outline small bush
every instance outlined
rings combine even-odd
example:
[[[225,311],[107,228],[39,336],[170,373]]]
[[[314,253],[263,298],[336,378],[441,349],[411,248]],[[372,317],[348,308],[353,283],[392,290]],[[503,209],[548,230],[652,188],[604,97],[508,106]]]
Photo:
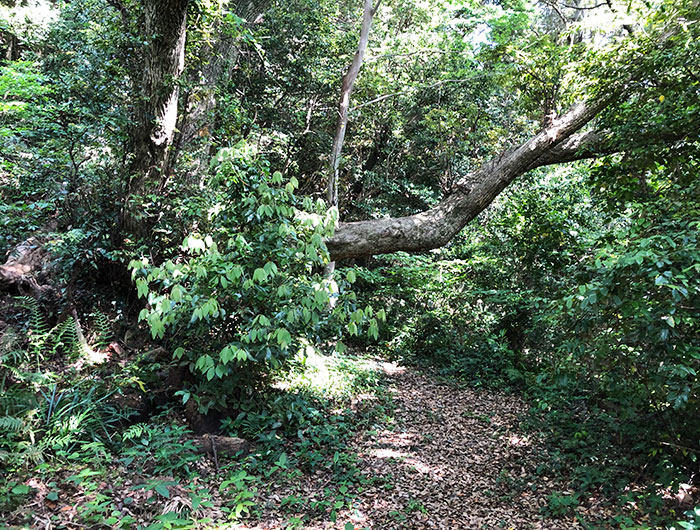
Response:
[[[242,395],[243,390],[254,388],[269,374],[322,337],[359,334],[364,325],[370,335],[376,336],[378,324],[371,308],[357,308],[354,294],[347,289],[355,273],[337,273],[332,279],[322,274],[330,258],[323,239],[332,234],[337,217],[336,210],[327,210],[321,201],[301,200],[295,196],[296,179],[285,182],[279,171],[271,174],[266,163],[256,158],[254,151],[242,142],[235,148],[222,150],[215,159],[216,175],[209,186],[211,193],[198,207],[203,220],[199,232],[186,237],[182,246],[182,255],[154,267],[146,258],[130,263],[139,294],[147,299],[148,307],[141,312],[140,318],[147,321],[154,337],[163,338],[169,329],[168,342],[173,346],[175,358],[187,364],[198,381],[194,392],[199,398],[199,408],[226,407]]]

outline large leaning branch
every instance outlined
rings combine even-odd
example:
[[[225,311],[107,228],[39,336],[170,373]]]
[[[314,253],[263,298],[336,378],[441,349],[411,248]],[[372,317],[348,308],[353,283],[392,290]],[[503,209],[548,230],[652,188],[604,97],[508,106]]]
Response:
[[[395,218],[386,218],[340,224],[334,236],[326,241],[332,260],[336,260],[402,251],[424,251],[444,246],[469,222],[481,212],[514,180],[534,168],[604,155],[616,152],[616,146],[601,132],[581,132],[584,127],[603,110],[623,93],[625,84],[636,77],[632,72],[626,79],[618,83],[618,88],[602,98],[579,104],[536,135],[516,148],[505,151],[478,169],[459,180],[454,192],[432,209],[410,216]],[[663,48],[678,31],[681,26],[677,24],[663,30],[656,43],[656,47]],[[694,0],[692,4],[694,8],[700,7],[700,0]]]
[[[386,218],[340,224],[334,236],[326,242],[334,260],[402,251],[424,251],[444,246],[468,223],[482,211],[515,179],[533,169],[550,165],[600,157],[619,152],[625,144],[612,138],[609,131],[594,131],[577,132],[614,98],[613,97],[595,104],[576,108],[548,128],[520,146],[503,153],[459,181],[455,191],[434,208],[414,215],[397,218]],[[689,136],[690,129],[670,129],[636,137],[634,144],[639,147],[678,141]]]
[[[386,218],[340,224],[334,236],[326,242],[334,260],[401,251],[424,251],[444,246],[469,222],[488,206],[513,180],[534,168],[593,156],[595,146],[602,143],[601,135],[595,132],[577,133],[615,98],[615,94],[604,99],[578,105],[551,125],[518,147],[506,151],[459,181],[454,192],[434,208],[414,215],[396,218]]]

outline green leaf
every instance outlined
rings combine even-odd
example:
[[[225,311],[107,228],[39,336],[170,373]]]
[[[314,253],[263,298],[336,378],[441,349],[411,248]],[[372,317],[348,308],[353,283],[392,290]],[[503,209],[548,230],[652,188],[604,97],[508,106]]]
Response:
[[[267,278],[267,274],[265,270],[262,268],[256,268],[253,274],[253,280],[258,282],[260,283],[264,282]]]
[[[136,280],[137,294],[138,298],[143,298],[147,296],[148,292],[148,282],[143,278],[139,278]]]
[[[191,395],[192,394],[188,391],[186,390],[183,390],[176,392],[175,395],[181,395],[182,397],[182,404],[186,404],[189,399],[190,399]]]
[[[285,348],[291,344],[292,340],[291,334],[285,328],[280,328],[276,331],[278,344],[283,348]]]
[[[162,484],[157,484],[154,489],[157,493],[166,498],[170,498],[170,493],[166,485]]]
[[[176,302],[180,300],[182,297],[182,287],[179,285],[175,285],[171,290],[171,299]]]
[[[376,340],[378,337],[378,324],[376,320],[377,319],[371,319],[370,322],[368,330],[368,336]]]
[[[234,358],[234,353],[230,345],[226,345],[221,351],[219,356],[221,361],[221,363],[226,364],[233,360]]]

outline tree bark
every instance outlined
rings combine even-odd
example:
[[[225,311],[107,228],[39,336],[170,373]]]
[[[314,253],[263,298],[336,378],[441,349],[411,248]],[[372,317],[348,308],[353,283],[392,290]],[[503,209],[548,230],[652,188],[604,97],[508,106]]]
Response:
[[[20,42],[15,34],[8,30],[0,30],[0,61],[17,61],[20,57]]]
[[[358,48],[347,72],[343,77],[340,97],[338,105],[338,117],[336,129],[331,151],[328,190],[328,206],[338,206],[338,186],[340,162],[348,120],[350,97],[357,77],[363,62],[369,39],[369,35],[374,14],[379,6],[379,2],[373,7],[372,0],[365,0]]]
[[[211,134],[215,127],[213,116],[217,104],[216,89],[226,81],[233,66],[237,61],[240,49],[236,38],[227,34],[223,25],[219,23],[212,31],[217,36],[210,42],[204,42],[197,52],[202,68],[193,69],[187,68],[187,74],[191,88],[183,97],[184,108],[177,125],[174,153],[169,159],[167,170],[171,170],[174,166],[181,150],[199,141],[199,160],[195,172],[200,171],[207,167],[210,158]],[[231,11],[251,24],[269,4],[269,0],[237,0]]]
[[[178,81],[184,69],[185,44],[187,11],[189,0],[144,0],[144,38],[149,40],[144,51],[144,61],[140,95],[136,110],[135,123],[131,134],[133,147],[133,157],[129,173],[130,178],[127,192],[128,196],[141,193],[152,186],[156,189],[162,185],[167,177],[164,170],[167,165],[167,159],[173,140],[177,121],[179,90]]]
[[[580,104],[529,140],[515,148],[505,151],[482,167],[459,180],[453,193],[434,208],[414,215],[397,218],[386,218],[340,224],[334,236],[326,242],[333,260],[352,258],[399,251],[424,251],[444,246],[469,222],[488,206],[511,182],[528,171],[537,167],[589,157],[599,154],[603,141],[601,134],[593,132],[575,134],[616,98],[613,94],[606,98],[585,104]]]
[[[611,87],[606,96],[576,105],[566,114],[550,123],[532,138],[515,148],[507,150],[457,182],[453,192],[434,208],[414,215],[397,218],[386,218],[339,224],[334,236],[325,241],[332,261],[400,251],[426,251],[446,245],[463,227],[487,207],[512,181],[534,168],[609,154],[622,150],[606,139],[604,133],[593,131],[580,133],[581,129],[624,93],[625,87],[642,72],[641,64],[638,71],[617,82],[615,90]],[[679,30],[679,24],[663,29],[655,44],[660,49],[665,47]],[[655,135],[657,140],[677,140],[692,134],[686,131],[668,131]],[[641,134],[635,140],[637,146],[654,143]],[[694,0],[691,4],[695,10],[700,6],[700,0]]]
[[[41,290],[36,278],[45,266],[46,262],[47,253],[43,246],[43,242],[35,237],[31,237],[15,246],[9,254],[6,262],[0,266],[0,291],[7,290],[15,290],[20,292],[24,289],[36,292]]]

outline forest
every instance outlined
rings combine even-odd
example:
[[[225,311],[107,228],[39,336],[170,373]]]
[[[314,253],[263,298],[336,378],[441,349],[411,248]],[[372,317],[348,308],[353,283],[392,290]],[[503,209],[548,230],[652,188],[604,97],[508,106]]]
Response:
[[[0,0],[0,529],[512,529],[700,530],[700,0]]]

